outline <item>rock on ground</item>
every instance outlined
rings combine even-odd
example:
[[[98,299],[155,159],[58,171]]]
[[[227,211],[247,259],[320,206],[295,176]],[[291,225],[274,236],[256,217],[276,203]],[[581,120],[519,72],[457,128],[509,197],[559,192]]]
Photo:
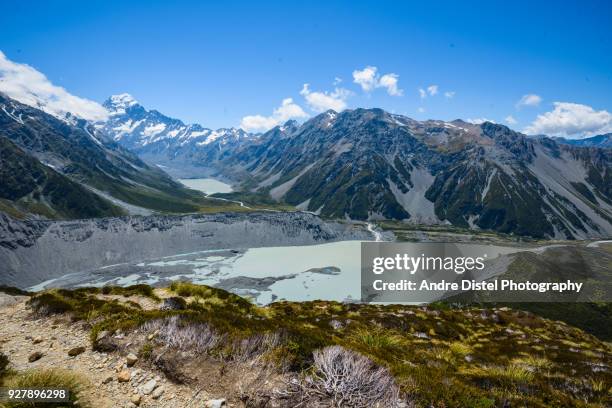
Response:
[[[90,344],[89,332],[74,324],[58,322],[58,317],[44,318],[34,318],[25,307],[26,297],[13,297],[17,300],[0,307],[0,351],[7,355],[10,361],[10,368],[19,371],[34,369],[65,369],[77,374],[87,383],[85,399],[96,402],[92,408],[122,408],[128,406],[144,408],[175,407],[184,407],[191,403],[193,407],[202,407],[212,396],[203,390],[197,390],[186,385],[177,385],[165,379],[161,373],[149,368],[129,369],[125,363],[126,359],[118,352],[111,353],[97,352],[88,347],[76,356],[69,356],[70,351]],[[143,378],[143,383],[156,378],[156,385],[149,395],[140,395],[140,405],[135,404],[132,399],[136,389],[131,383],[132,372],[139,370],[138,378]],[[38,344],[33,344],[33,337],[42,337],[44,341]],[[118,382],[119,376],[124,376],[128,379],[124,382]],[[37,356],[36,360],[30,361],[30,356]],[[110,335],[106,332],[101,337]]]

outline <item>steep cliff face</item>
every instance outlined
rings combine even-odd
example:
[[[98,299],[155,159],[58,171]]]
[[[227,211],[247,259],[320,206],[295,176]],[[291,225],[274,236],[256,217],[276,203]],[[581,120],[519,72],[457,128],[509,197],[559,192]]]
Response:
[[[205,215],[126,217],[71,221],[19,221],[0,214],[0,283],[23,287],[73,272],[85,271],[111,265],[191,252],[215,249],[311,244],[348,239],[371,239],[371,234],[364,229],[350,224],[324,222],[314,215],[305,213],[263,213],[237,214],[230,213]]]

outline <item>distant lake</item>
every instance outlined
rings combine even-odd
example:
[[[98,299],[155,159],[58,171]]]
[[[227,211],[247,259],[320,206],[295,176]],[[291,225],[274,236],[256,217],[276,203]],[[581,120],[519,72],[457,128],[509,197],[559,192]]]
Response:
[[[192,189],[200,191],[206,194],[223,193],[228,193],[232,192],[231,186],[218,180],[210,178],[195,178],[193,179],[179,179],[180,182],[186,186]]]

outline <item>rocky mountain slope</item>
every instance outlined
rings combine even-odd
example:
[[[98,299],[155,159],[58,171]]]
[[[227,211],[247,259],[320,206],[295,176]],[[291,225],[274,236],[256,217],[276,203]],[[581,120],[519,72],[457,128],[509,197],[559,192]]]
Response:
[[[45,221],[39,220],[19,221],[0,214],[0,284],[25,287],[74,272],[87,271],[107,266],[205,250],[290,245],[304,245],[351,239],[371,239],[371,233],[357,226],[332,222],[324,222],[319,218],[308,213],[255,212],[251,213],[233,213],[174,216],[145,216],[69,221]]]
[[[2,182],[0,186],[0,210],[18,217],[28,213],[33,213],[50,218],[73,218],[120,215],[124,214],[122,210],[108,201],[50,167],[44,165],[39,161],[26,153],[5,137],[0,137],[0,178]]]
[[[205,163],[217,160],[241,142],[254,136],[240,129],[234,128],[223,128],[215,130],[205,128],[198,124],[186,124],[179,120],[166,116],[155,110],[147,110],[141,105],[129,94],[112,95],[103,105],[109,112],[109,119],[94,126],[115,141],[134,152],[150,163],[155,163],[171,174],[178,177],[182,176],[191,177],[202,175],[208,175],[213,169]]]
[[[218,201],[207,200],[200,193],[187,189],[159,169],[148,165],[132,153],[100,134],[88,122],[69,115],[63,119],[59,119],[42,111],[20,103],[0,94],[0,138],[2,144],[1,171],[9,176],[1,197],[4,208],[12,208],[14,214],[25,216],[32,213],[54,218],[77,218],[97,216],[114,215],[140,208],[160,211],[179,212],[196,211],[204,205],[219,205]]]
[[[599,135],[586,138],[582,139],[575,139],[555,138],[556,141],[563,144],[567,144],[575,146],[588,147],[593,147],[612,148],[612,132],[607,134]]]
[[[612,149],[582,148],[560,144],[548,138],[530,138],[501,125],[490,123],[475,125],[458,120],[453,122],[431,121],[420,122],[378,109],[355,109],[339,113],[328,111],[299,126],[293,123],[278,127],[256,139],[242,145],[225,161],[216,163],[224,172],[243,180],[242,188],[267,194],[274,198],[327,217],[361,219],[401,219],[421,223],[450,223],[457,226],[486,229],[535,237],[576,238],[612,235]]]

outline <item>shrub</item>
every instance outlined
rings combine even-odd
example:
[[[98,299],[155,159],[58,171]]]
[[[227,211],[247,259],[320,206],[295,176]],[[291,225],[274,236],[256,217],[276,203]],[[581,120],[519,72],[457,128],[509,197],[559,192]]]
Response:
[[[194,283],[179,281],[175,281],[170,286],[170,290],[183,297],[191,297],[189,296],[198,297],[203,299],[210,298],[217,298],[225,302],[231,301],[230,302],[245,306],[251,307],[252,305],[249,301],[244,298],[224,290],[208,286],[195,284]]]
[[[399,390],[393,378],[387,369],[377,366],[369,358],[339,346],[330,346],[314,352],[313,359],[312,373],[300,382],[294,382],[289,385],[294,402],[306,406],[352,407],[356,408],[387,407],[392,408],[400,405]]]
[[[31,296],[33,292],[30,292],[14,287],[4,285],[0,285],[0,292],[2,292],[12,296]]]
[[[186,309],[187,305],[187,302],[181,297],[175,296],[173,297],[165,298],[163,301],[162,306],[159,308],[162,310],[182,310]]]
[[[199,353],[208,352],[221,345],[226,336],[220,335],[207,324],[203,323],[195,323],[186,321],[178,316],[173,316],[168,318],[158,319],[147,322],[143,325],[143,330],[150,332],[157,332],[157,339],[167,346],[181,350],[191,350]]]
[[[9,362],[8,355],[7,357],[4,353],[0,352],[0,379],[6,375],[8,370]]]
[[[150,298],[156,301],[160,300],[158,296],[154,292],[154,288],[148,285],[144,284],[136,284],[129,286],[125,287],[117,286],[105,286],[100,289],[100,293],[107,295],[111,294],[114,295],[122,295],[128,297],[134,295],[138,295]]]
[[[32,297],[28,302],[28,304],[36,314],[43,316],[65,313],[74,310],[71,304],[58,294],[51,292],[45,292]]]
[[[272,333],[258,334],[244,339],[233,341],[231,356],[232,360],[242,362],[252,361],[273,350],[280,346],[283,342],[282,336],[278,333]]]

